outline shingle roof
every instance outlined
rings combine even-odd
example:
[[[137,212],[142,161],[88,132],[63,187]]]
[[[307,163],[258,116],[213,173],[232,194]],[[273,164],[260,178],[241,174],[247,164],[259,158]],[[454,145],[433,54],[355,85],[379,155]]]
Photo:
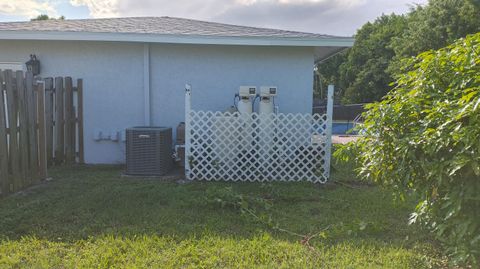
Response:
[[[144,34],[175,35],[211,36],[218,37],[267,37],[280,38],[319,39],[340,38],[328,35],[300,32],[262,28],[233,25],[170,17],[131,17],[129,18],[82,19],[78,20],[54,20],[19,22],[0,22],[0,31],[24,31],[47,32],[77,32],[100,33],[121,33]]]

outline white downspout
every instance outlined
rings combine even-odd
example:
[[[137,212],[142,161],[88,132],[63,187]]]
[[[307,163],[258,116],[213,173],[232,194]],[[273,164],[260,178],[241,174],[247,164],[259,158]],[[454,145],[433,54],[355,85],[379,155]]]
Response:
[[[149,43],[144,43],[143,56],[143,79],[144,101],[144,125],[147,126],[151,126],[151,100],[150,77],[150,47]]]

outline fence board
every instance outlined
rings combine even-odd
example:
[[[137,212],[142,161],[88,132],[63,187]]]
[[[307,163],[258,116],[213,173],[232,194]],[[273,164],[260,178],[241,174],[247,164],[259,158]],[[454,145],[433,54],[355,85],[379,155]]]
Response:
[[[77,110],[78,116],[77,115],[78,127],[78,136],[79,158],[79,163],[81,164],[85,163],[84,154],[84,136],[83,132],[84,128],[83,123],[83,80],[78,78],[77,83],[77,106],[78,106]]]
[[[47,164],[46,160],[47,156],[46,151],[46,139],[45,108],[45,85],[43,82],[39,82],[37,87],[38,101],[38,125],[39,147],[39,173],[40,179],[45,179],[47,176]]]
[[[73,111],[73,92],[72,77],[65,77],[65,136],[65,160],[67,164],[72,164],[75,160],[75,141],[74,137],[75,133],[75,117]]]
[[[54,103],[53,78],[45,78],[45,114],[46,136],[46,140],[47,162],[47,166],[53,166],[53,156],[54,134],[54,121],[53,117],[54,113]]]
[[[9,138],[9,154],[11,173],[13,177],[13,187],[14,191],[20,189],[21,183],[21,174],[19,162],[18,141],[17,114],[17,94],[14,88],[13,78],[13,74],[12,70],[6,70],[4,73],[5,84],[7,97],[8,117],[8,125],[10,133]]]
[[[28,174],[28,161],[28,136],[26,120],[26,98],[24,84],[24,75],[22,71],[16,71],[16,88],[18,96],[18,109],[19,131],[19,149],[21,172],[22,182],[21,186],[22,188],[31,184],[30,178]]]
[[[64,98],[63,77],[55,77],[55,89],[56,112],[55,128],[56,134],[55,161],[56,164],[60,164],[64,162],[64,103]]]
[[[78,142],[79,161],[83,162],[83,87],[81,78],[77,82],[78,98],[74,99],[74,90],[72,78],[65,78],[65,86],[63,77],[50,78],[38,82],[31,72],[24,73],[20,70],[14,73],[10,70],[0,71],[0,195],[5,195],[22,189],[47,177],[47,171],[48,165],[65,163],[72,164],[76,162],[77,136]],[[78,107],[78,119],[76,111]]]
[[[0,75],[0,184],[1,192],[2,196],[10,192],[10,185],[8,171],[8,151],[7,146],[6,117],[5,113],[6,109],[4,101],[3,79]]]
[[[29,142],[28,146],[29,150],[29,168],[31,178],[34,183],[38,182],[38,148],[37,139],[36,116],[36,102],[34,89],[33,85],[34,81],[33,74],[30,72],[26,72],[26,85],[27,109],[27,118],[28,130]]]

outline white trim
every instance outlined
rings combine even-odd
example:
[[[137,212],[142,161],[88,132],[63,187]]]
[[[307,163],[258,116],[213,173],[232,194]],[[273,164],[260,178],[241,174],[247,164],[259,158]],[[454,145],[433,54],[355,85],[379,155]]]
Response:
[[[295,46],[318,47],[328,46],[339,47],[349,47],[353,46],[354,38],[342,37],[308,38],[270,37],[242,37],[220,36],[179,35],[154,34],[148,33],[143,34],[131,33],[105,33],[83,32],[39,31],[0,31],[0,40],[53,40],[76,41],[113,41],[136,42],[164,43],[187,44],[229,45],[244,45],[267,46]]]
[[[3,70],[10,69],[14,71],[18,71],[18,70],[22,71],[26,71],[26,67],[24,63],[20,62],[0,62],[0,70]]]
[[[327,113],[326,111],[327,118],[326,135],[327,139],[326,143],[325,164],[325,169],[327,176],[327,178],[330,178],[330,173],[332,142],[332,138],[333,118],[333,114],[334,92],[334,85],[328,85],[327,102]]]
[[[145,126],[151,126],[151,103],[150,74],[150,47],[148,43],[145,43],[143,47],[143,78],[144,100],[144,122]]]
[[[192,88],[190,84],[186,84],[185,87],[185,141],[185,150],[184,157],[185,161],[184,166],[184,172],[186,179],[191,180],[190,167],[190,162],[189,158],[190,154],[190,137],[191,133],[190,129],[190,125],[191,103],[191,88]]]

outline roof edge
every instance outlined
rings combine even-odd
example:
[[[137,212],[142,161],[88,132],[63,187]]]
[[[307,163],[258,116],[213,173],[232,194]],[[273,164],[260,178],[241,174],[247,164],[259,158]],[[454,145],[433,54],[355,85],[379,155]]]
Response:
[[[126,33],[108,33],[86,32],[48,31],[13,31],[5,30],[0,32],[0,40],[41,40],[64,41],[101,41],[124,42],[159,43],[190,44],[221,45],[240,45],[263,46],[294,46],[317,47],[329,46],[332,47],[349,47],[353,46],[354,38],[346,37],[307,38],[271,37],[247,37],[225,36],[187,35],[146,34]]]

